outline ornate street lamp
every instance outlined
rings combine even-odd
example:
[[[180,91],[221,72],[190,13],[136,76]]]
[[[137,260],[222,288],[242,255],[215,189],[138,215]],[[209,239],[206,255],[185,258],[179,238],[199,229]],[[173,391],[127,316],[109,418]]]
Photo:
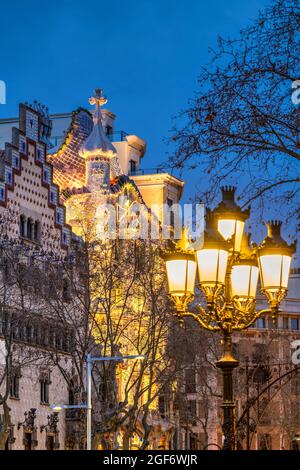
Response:
[[[237,205],[234,198],[235,192],[235,187],[229,186],[221,188],[222,194],[222,200],[219,205],[215,208],[214,213],[217,220],[217,224],[218,230],[226,240],[232,240],[232,247],[234,252],[240,252],[243,236],[245,221],[249,218],[250,212],[250,207],[244,211]]]
[[[267,221],[268,235],[258,247],[258,256],[262,289],[263,293],[267,296],[268,300],[273,312],[273,317],[275,317],[280,301],[284,298],[287,292],[289,275],[292,256],[295,250],[296,246],[295,244],[289,245],[282,239],[280,231],[282,223],[279,221]]]
[[[180,318],[186,311],[188,303],[192,301],[194,297],[194,290],[197,266],[193,250],[188,248],[189,244],[187,231],[184,228],[181,239],[178,243],[172,242],[169,250],[163,254],[166,264],[169,293],[175,303],[177,312],[178,312]]]
[[[186,231],[178,245],[174,241],[171,249],[165,251],[163,257],[166,263],[170,297],[175,304],[177,315],[182,325],[184,317],[194,318],[205,330],[222,332],[223,355],[215,365],[222,371],[223,381],[223,427],[224,441],[223,448],[227,450],[236,450],[236,441],[235,404],[233,393],[233,371],[238,365],[238,361],[233,357],[232,344],[232,333],[250,327],[261,314],[269,313],[275,319],[281,299],[286,295],[291,258],[295,250],[295,243],[289,246],[280,236],[280,222],[268,222],[268,237],[257,247],[249,248],[249,238],[244,232],[245,221],[250,216],[250,210],[242,211],[234,200],[235,187],[222,188],[223,199],[215,211],[206,211],[206,228],[202,238],[193,245],[189,244]],[[198,314],[187,311],[187,306],[194,297],[194,286],[196,270],[196,263],[198,268],[199,289],[205,293],[206,307],[198,305]],[[262,291],[268,299],[269,307],[256,312],[256,295],[259,271],[261,277]]]

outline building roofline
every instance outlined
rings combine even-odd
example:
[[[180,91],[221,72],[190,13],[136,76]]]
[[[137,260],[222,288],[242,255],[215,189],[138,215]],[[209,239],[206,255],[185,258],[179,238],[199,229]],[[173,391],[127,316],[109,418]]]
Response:
[[[163,173],[149,173],[141,175],[130,175],[130,178],[133,179],[138,179],[140,180],[145,179],[160,178],[164,180],[168,179],[169,181],[181,186],[182,187],[185,185],[184,181],[178,178],[171,174],[166,172],[161,172]]]

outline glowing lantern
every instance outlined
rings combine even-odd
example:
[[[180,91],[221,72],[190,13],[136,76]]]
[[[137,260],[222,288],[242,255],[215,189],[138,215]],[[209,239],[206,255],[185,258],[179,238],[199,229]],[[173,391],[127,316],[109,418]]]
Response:
[[[262,289],[270,298],[275,299],[280,294],[282,298],[287,290],[292,255],[295,251],[296,243],[289,245],[281,238],[281,221],[272,221],[267,223],[268,232],[267,236],[258,248],[258,256]]]
[[[231,240],[233,244],[233,252],[240,252],[244,228],[246,219],[249,217],[249,209],[242,211],[240,207],[236,204],[234,199],[235,189],[234,187],[229,186],[222,188],[222,201],[216,208],[214,211],[215,216],[217,219],[217,226],[218,230],[225,240]]]
[[[188,235],[186,230],[184,228],[180,241],[176,243],[174,241],[172,250],[164,252],[163,257],[165,261],[168,281],[169,294],[174,298],[190,299],[194,296],[194,291],[196,272],[196,264],[194,252],[189,247]]]
[[[211,288],[224,285],[228,259],[228,244],[218,232],[215,226],[215,220],[213,214],[207,209],[206,222],[206,228],[203,236],[203,240],[199,241],[196,247],[195,246],[197,260],[199,281],[200,286],[204,288],[208,287]]]

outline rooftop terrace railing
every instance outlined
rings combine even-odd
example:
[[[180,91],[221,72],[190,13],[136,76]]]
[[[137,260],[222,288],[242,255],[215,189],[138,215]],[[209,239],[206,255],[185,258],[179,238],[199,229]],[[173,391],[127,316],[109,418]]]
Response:
[[[156,174],[160,174],[165,173],[167,172],[163,169],[159,168],[154,168],[150,169],[143,169],[133,170],[129,171],[129,176],[138,176]]]

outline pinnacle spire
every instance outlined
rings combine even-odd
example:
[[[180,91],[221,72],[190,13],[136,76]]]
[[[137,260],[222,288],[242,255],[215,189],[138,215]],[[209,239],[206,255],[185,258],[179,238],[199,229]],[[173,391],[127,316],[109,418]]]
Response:
[[[89,98],[89,103],[96,106],[93,119],[94,123],[93,129],[91,133],[83,145],[80,152],[81,156],[86,159],[86,158],[100,156],[109,158],[115,156],[117,152],[115,148],[111,143],[105,133],[102,124],[101,106],[107,103],[107,99],[102,95],[102,89],[96,89],[93,96]]]

